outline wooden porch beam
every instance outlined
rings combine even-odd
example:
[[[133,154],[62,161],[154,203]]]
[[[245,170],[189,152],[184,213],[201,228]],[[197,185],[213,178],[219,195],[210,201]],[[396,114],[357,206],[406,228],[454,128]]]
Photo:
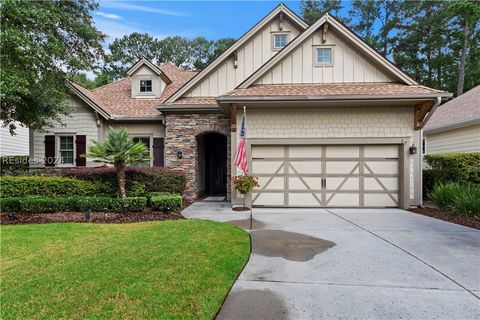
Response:
[[[237,105],[234,103],[232,103],[231,106],[231,115],[230,113],[231,119],[231,132],[236,132],[236,123]]]
[[[434,103],[433,101],[426,101],[415,105],[414,120],[414,129],[417,130],[421,129],[422,127],[423,120],[428,113],[431,109],[433,107]]]

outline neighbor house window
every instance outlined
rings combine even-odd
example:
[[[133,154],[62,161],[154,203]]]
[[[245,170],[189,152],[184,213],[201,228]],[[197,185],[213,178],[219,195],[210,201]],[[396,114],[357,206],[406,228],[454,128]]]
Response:
[[[333,61],[332,48],[324,48],[322,47],[318,48],[317,46],[315,53],[315,61],[317,65],[332,65]]]
[[[151,145],[150,144],[150,137],[133,137],[133,141],[136,143],[140,142],[144,144],[148,150],[145,155],[148,156],[150,156]],[[135,163],[132,165],[139,166],[150,166],[150,162],[141,162],[137,163]]]
[[[281,49],[287,45],[287,34],[274,34],[273,42],[274,48],[275,49]]]
[[[74,165],[74,136],[59,136],[59,146],[58,155],[60,159],[60,163],[64,165]]]
[[[427,142],[425,138],[423,138],[422,141],[422,154],[426,154],[427,148]]]
[[[144,92],[142,93],[148,92],[152,92],[152,80],[140,80],[140,92]]]

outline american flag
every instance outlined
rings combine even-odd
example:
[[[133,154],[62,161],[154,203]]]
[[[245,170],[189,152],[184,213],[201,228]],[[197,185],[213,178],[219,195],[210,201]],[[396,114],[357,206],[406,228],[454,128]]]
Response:
[[[239,168],[245,173],[247,170],[247,165],[246,144],[246,109],[244,106],[244,109],[241,128],[240,133],[240,139],[237,146],[237,150],[236,154],[235,165]]]

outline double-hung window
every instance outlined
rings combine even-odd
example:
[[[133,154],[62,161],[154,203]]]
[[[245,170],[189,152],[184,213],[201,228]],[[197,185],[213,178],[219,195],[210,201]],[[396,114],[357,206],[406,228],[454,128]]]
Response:
[[[65,135],[66,136],[59,136],[59,144],[58,155],[60,159],[60,163],[63,165],[74,165],[74,156],[75,152],[74,147],[74,136],[70,135],[69,136]]]
[[[151,148],[150,137],[133,137],[133,141],[136,143],[140,142],[143,143],[148,150],[145,155],[148,156],[150,156]],[[146,161],[147,162],[141,162],[135,163],[132,165],[139,166],[150,166],[150,162]]]
[[[332,53],[333,49],[329,47],[316,47],[315,50],[315,61],[316,65],[332,65],[333,63],[333,57]]]
[[[287,45],[287,34],[285,33],[281,34],[274,34],[273,39],[273,48],[278,50],[281,49]]]
[[[143,93],[147,93],[152,92],[152,80],[140,80],[140,92]]]

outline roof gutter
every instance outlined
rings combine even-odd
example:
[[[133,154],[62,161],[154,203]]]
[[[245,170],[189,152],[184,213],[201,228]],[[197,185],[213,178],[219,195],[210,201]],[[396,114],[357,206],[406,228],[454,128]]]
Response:
[[[422,126],[421,127],[423,128],[431,117],[441,103],[442,99],[441,97],[437,97],[435,102],[434,104],[426,116],[423,120],[422,122]],[[451,94],[450,95],[451,97]]]
[[[447,93],[434,93],[430,94],[417,94],[395,95],[341,95],[319,96],[225,96],[217,97],[216,100],[223,103],[228,102],[259,102],[282,101],[342,101],[365,100],[407,100],[430,99],[436,99],[441,101],[441,97],[449,97],[453,94]]]
[[[207,104],[203,105],[199,104],[190,104],[180,105],[166,104],[168,105],[163,105],[157,106],[157,110],[161,111],[162,112],[207,112],[218,111],[223,110],[216,104]]]
[[[163,116],[161,115],[155,115],[157,116],[152,116],[134,117],[114,116],[113,115],[110,119],[114,121],[161,121],[163,120]]]

